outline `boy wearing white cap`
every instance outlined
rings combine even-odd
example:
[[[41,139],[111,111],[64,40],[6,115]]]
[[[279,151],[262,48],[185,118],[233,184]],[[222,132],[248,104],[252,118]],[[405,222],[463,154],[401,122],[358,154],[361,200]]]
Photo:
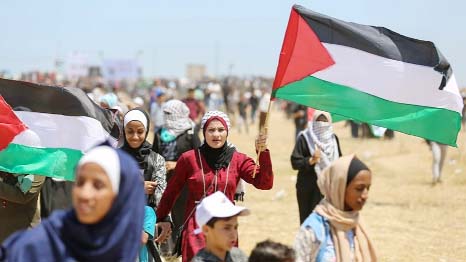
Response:
[[[202,232],[205,236],[206,242],[206,246],[198,252],[192,260],[192,262],[247,262],[248,258],[241,250],[236,247],[238,236],[238,223],[237,216],[249,215],[250,211],[244,207],[235,206],[222,192],[218,191],[203,199],[196,209],[195,218],[199,228],[193,233],[197,234]]]

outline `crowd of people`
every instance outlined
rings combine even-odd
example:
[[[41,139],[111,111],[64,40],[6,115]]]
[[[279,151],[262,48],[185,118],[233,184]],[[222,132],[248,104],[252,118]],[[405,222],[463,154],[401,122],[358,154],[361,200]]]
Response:
[[[360,218],[360,211],[368,198],[372,172],[356,155],[344,155],[332,126],[332,117],[329,113],[290,103],[284,106],[295,123],[295,145],[290,157],[291,167],[298,171],[296,187],[300,227],[293,247],[269,240],[259,242],[249,256],[238,248],[238,217],[247,215],[252,211],[236,205],[244,196],[244,183],[248,183],[260,190],[269,190],[273,187],[274,175],[264,127],[270,93],[266,87],[271,82],[261,79],[240,88],[225,88],[214,82],[201,82],[179,88],[174,81],[156,81],[148,88],[128,90],[112,86],[108,88],[99,82],[83,89],[94,102],[111,111],[120,127],[117,150],[107,143],[97,146],[86,152],[77,165],[74,182],[28,174],[11,174],[0,172],[0,244],[0,261],[160,261],[181,257],[181,261],[248,261],[252,262],[331,261],[377,261],[375,249]],[[253,143],[259,156],[257,164],[253,157],[240,152],[228,138],[234,126],[241,132],[249,132],[248,125],[256,120],[261,131]],[[429,141],[434,154],[433,181],[438,184],[445,153],[443,146]],[[42,84],[66,86],[71,83],[58,83],[52,74],[40,78]],[[234,81],[226,79],[222,84],[231,86]]]
[[[183,261],[190,261],[206,244],[204,234],[193,234],[198,225],[195,218],[196,208],[203,199],[217,192],[222,192],[231,204],[242,197],[242,183],[247,182],[262,190],[272,189],[273,181],[272,162],[266,145],[267,135],[262,133],[256,140],[256,150],[262,153],[258,163],[251,157],[239,152],[227,139],[232,127],[228,115],[218,110],[218,103],[203,99],[204,91],[216,91],[211,89],[189,88],[184,99],[178,101],[168,87],[156,81],[150,91],[148,99],[128,96],[126,90],[115,88],[106,89],[99,83],[90,89],[82,88],[94,102],[103,108],[112,111],[120,131],[114,134],[118,140],[118,150],[107,144],[97,146],[86,153],[77,165],[74,182],[34,175],[1,173],[0,185],[2,189],[0,194],[3,204],[0,216],[2,222],[0,261],[93,261],[99,259],[106,261],[158,261],[162,257],[181,255]],[[38,82],[47,85],[60,85],[50,73],[37,78]],[[148,141],[149,134],[153,134],[152,143]],[[25,254],[23,247],[30,251]]]

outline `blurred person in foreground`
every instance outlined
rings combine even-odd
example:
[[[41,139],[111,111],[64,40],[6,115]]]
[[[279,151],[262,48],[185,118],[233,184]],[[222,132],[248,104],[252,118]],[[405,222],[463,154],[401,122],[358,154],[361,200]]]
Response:
[[[248,262],[295,262],[295,254],[294,250],[290,247],[286,245],[276,242],[270,240],[266,240],[256,244],[255,248],[251,252]]]
[[[92,149],[81,158],[76,169],[76,180],[72,191],[73,209],[56,211],[48,218],[32,230],[18,232],[9,237],[2,245],[0,252],[0,261],[42,261],[46,262],[59,261],[135,261],[142,242],[142,233],[144,213],[144,201],[143,184],[135,161],[123,151],[114,149],[107,145],[103,145]]]
[[[295,249],[298,262],[347,261],[377,261],[375,250],[361,219],[360,212],[368,198],[368,194],[372,179],[372,174],[368,167],[354,155],[350,155],[339,158],[323,171],[318,178],[318,184],[324,198],[304,222],[299,230],[295,240]]]
[[[204,138],[204,142],[199,148],[185,152],[178,160],[175,169],[176,176],[171,178],[163,195],[157,210],[157,217],[163,220],[168,215],[183,187],[188,186],[188,198],[185,211],[181,247],[183,262],[190,261],[197,252],[204,247],[204,236],[200,234],[192,234],[196,226],[196,221],[193,215],[197,204],[205,197],[220,190],[233,202],[239,180],[241,179],[259,189],[268,190],[272,188],[274,178],[270,153],[266,146],[267,134],[260,134],[255,143],[256,152],[261,152],[259,159],[259,166],[255,163],[254,159],[237,151],[233,145],[226,140],[231,129],[230,120],[224,112],[218,111],[209,111],[203,117],[201,123]],[[170,234],[171,224],[167,222],[158,222],[157,226],[163,229],[157,241],[164,241]],[[256,168],[255,177],[253,174]]]
[[[205,237],[205,247],[200,250],[191,261],[194,262],[247,262],[248,258],[241,250],[236,247],[238,239],[238,216],[242,216],[249,215],[250,211],[243,207],[235,206],[222,192],[218,191],[204,198],[196,208],[195,218],[199,228],[195,230],[195,234],[202,233]]]

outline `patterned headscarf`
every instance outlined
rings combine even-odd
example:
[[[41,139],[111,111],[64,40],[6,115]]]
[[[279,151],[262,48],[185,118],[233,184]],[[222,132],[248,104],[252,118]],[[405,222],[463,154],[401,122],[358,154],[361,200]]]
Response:
[[[321,152],[321,158],[319,162],[315,164],[314,168],[317,174],[320,174],[322,170],[328,166],[339,157],[339,153],[338,146],[336,140],[334,136],[332,125],[332,119],[330,114],[324,111],[316,110],[313,115],[312,120],[313,121],[309,121],[307,130],[302,131],[308,145],[311,155],[315,154],[315,145]],[[322,115],[327,118],[328,122],[318,121],[317,122],[317,118]]]
[[[164,127],[170,135],[171,135],[175,138],[185,132],[186,130],[193,129],[194,125],[193,121],[189,117],[189,113],[190,113],[189,109],[186,104],[179,100],[173,99],[166,102],[162,107],[164,114]]]
[[[308,131],[311,135],[319,149],[329,156],[333,154],[334,147],[332,122],[332,119],[330,114],[326,112],[317,110],[314,114],[312,120],[308,125]],[[319,116],[324,116],[328,122],[319,121],[317,120]]]
[[[201,126],[204,131],[205,127],[205,126],[209,119],[210,121],[211,119],[212,118],[221,118],[218,120],[225,122],[227,130],[228,131],[230,130],[231,126],[230,121],[228,117],[224,112],[218,111],[209,111],[205,113],[201,120]]]
[[[202,154],[205,158],[207,163],[212,169],[217,170],[228,166],[231,160],[233,155],[236,150],[234,146],[226,141],[221,148],[212,148],[204,141],[200,148],[199,148]],[[208,111],[203,117],[201,121],[201,128],[202,126],[204,137],[205,135],[206,127],[211,121],[215,120],[219,120],[224,125],[227,130],[230,130],[230,121],[227,115],[220,111]]]

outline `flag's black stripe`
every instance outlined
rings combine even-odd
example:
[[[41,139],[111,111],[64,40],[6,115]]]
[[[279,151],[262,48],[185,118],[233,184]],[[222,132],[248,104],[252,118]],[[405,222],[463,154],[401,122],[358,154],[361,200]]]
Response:
[[[85,116],[93,118],[100,122],[105,130],[109,133],[115,132],[116,125],[112,113],[108,110],[102,109],[89,98],[81,89],[70,87],[65,88],[35,84],[27,82],[10,80],[0,78],[0,94],[12,108],[19,107],[25,107],[34,112],[56,114],[70,116]]]
[[[321,42],[346,46],[361,50],[372,54],[391,59],[409,63],[431,67],[449,77],[450,65],[446,59],[441,55],[439,51],[432,42],[420,40],[404,36],[388,29],[383,27],[370,26],[347,22],[314,12],[296,4],[294,8],[298,13],[309,25],[319,38]]]

